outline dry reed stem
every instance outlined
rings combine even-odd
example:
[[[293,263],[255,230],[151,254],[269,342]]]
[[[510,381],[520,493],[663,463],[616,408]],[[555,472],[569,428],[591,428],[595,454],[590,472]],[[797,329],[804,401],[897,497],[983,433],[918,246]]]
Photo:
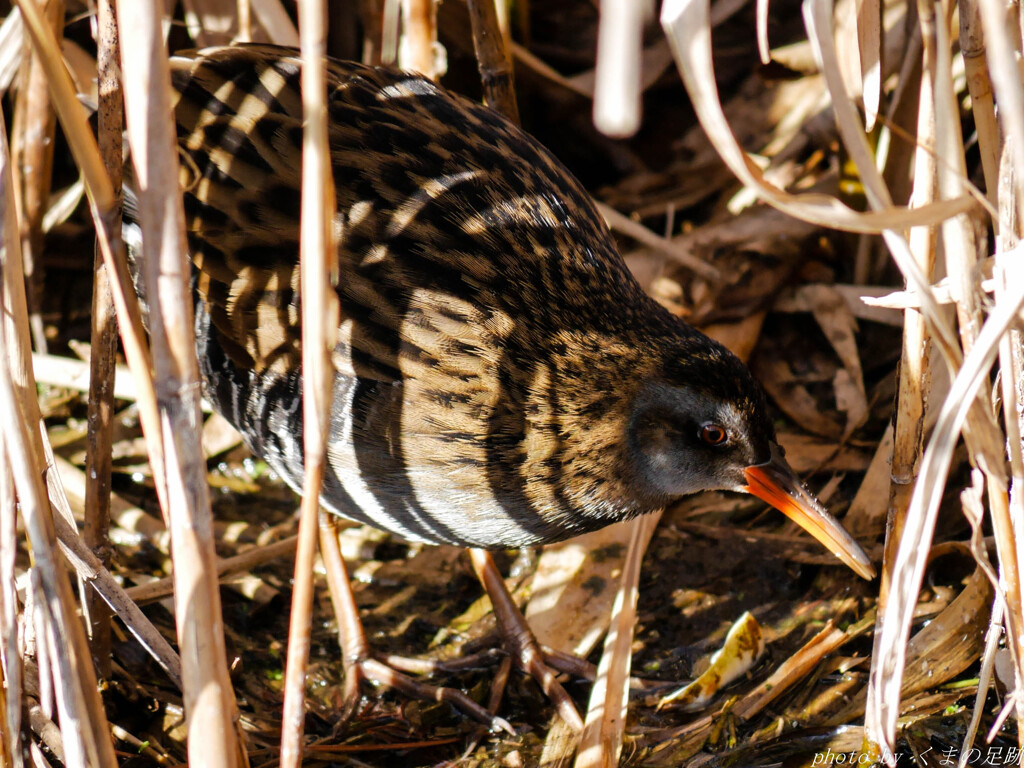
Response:
[[[23,65],[23,76],[17,97],[12,129],[13,170],[15,174],[20,228],[22,241],[22,258],[25,270],[29,316],[34,346],[39,352],[47,352],[47,346],[40,309],[43,274],[41,261],[43,242],[42,220],[49,203],[54,149],[55,117],[46,83],[46,74],[37,54],[30,49]],[[64,20],[64,0],[51,0],[41,8],[46,22],[59,42],[62,35]]]
[[[180,690],[182,686],[180,659],[164,637],[141,611],[88,546],[77,528],[69,499],[64,487],[67,462],[54,456],[49,441],[44,435],[44,448],[47,471],[46,477],[51,507],[58,512],[53,518],[58,541],[70,567],[74,569],[80,580],[100,597],[105,605],[121,618],[126,627],[142,646],[165,671],[170,679]]]
[[[213,565],[215,558],[208,488],[200,438],[200,382],[196,356],[183,210],[178,184],[177,144],[171,106],[168,58],[161,31],[161,20],[153,6],[119,0],[117,7],[121,34],[126,119],[138,190],[139,222],[146,248],[141,273],[149,300],[149,326],[164,451],[162,508],[170,530],[174,560],[176,626],[181,655],[190,760],[228,768],[247,764],[242,737],[237,725],[237,709],[227,668],[218,583]]]
[[[984,36],[986,60],[999,110],[1001,127],[1010,144],[1013,160],[1013,166],[1019,173],[1024,167],[1024,85],[1017,63],[1017,51],[1020,46],[1020,26],[1014,22],[1015,9],[1013,5],[1003,3],[998,0],[978,0]],[[1016,31],[1018,38],[1015,42],[1011,37],[1011,30]]]
[[[977,397],[998,350],[1000,339],[1016,320],[1016,315],[1024,305],[1024,282],[1020,282],[990,315],[953,383],[922,461],[919,480],[911,501],[903,545],[899,549],[894,571],[901,580],[918,586],[923,575],[927,547],[922,543],[931,541],[942,493],[930,492],[945,486],[957,434],[964,428],[970,410],[976,410]],[[870,677],[865,725],[868,738],[888,749],[890,758],[896,721],[899,711],[899,690],[904,660],[902,652],[875,657]],[[904,651],[918,591],[900,587],[895,581],[882,626],[882,648]]]
[[[398,60],[400,68],[418,72],[431,79],[435,79],[444,72],[439,71],[437,53],[437,23],[436,0],[401,0],[402,28],[398,51]]]
[[[383,0],[383,9],[381,15],[381,26],[380,55],[381,63],[387,66],[394,65],[398,59],[398,51],[400,32],[400,0]]]
[[[39,429],[41,425],[29,360],[28,321],[12,191],[13,180],[6,140],[6,128],[0,118],[0,213],[3,217],[4,259],[0,270],[5,318],[0,334],[0,358],[7,364],[0,366],[0,417],[8,425],[3,434],[8,465],[11,469],[34,562],[32,573],[40,589],[35,593],[37,614],[37,651],[48,647],[54,652],[45,659],[53,663],[63,685],[55,691],[61,718],[70,730],[68,761],[69,766],[115,766],[114,756],[93,670],[83,629],[77,617],[74,598],[63,563],[56,549],[54,528],[43,482],[44,469]],[[50,671],[41,654],[40,669]]]
[[[891,751],[906,636],[924,565],[921,542],[929,542],[942,483],[918,483],[908,518],[908,532],[896,558],[893,572],[897,579],[879,636],[868,701],[868,733]],[[809,198],[800,201],[770,186],[730,138],[709,73],[706,4],[698,2],[667,3],[662,20],[675,47],[682,74],[706,130],[731,169],[770,203],[812,222],[818,220],[829,201]],[[925,65],[929,74],[938,73],[936,92],[940,131],[936,139],[940,157],[953,156],[954,165],[937,168],[934,175],[941,181],[942,200],[920,206],[886,225],[898,229],[917,224],[942,222],[947,251],[977,257],[972,229],[960,211],[949,210],[949,200],[964,196],[965,182],[957,117],[950,79],[949,47],[943,17]],[[843,141],[860,171],[869,202],[875,211],[894,212],[892,201],[875,168],[862,125],[846,96],[831,37],[833,28],[831,10],[825,2],[805,2],[805,17],[814,51],[827,82]],[[970,401],[959,403],[964,418],[971,412],[966,435],[972,455],[989,471],[989,502],[997,529],[1009,524],[1004,478],[998,468],[1001,438],[998,428],[972,390]],[[911,288],[920,298],[922,312],[936,336],[945,361],[955,370],[964,356],[947,320],[942,317],[923,271],[911,253],[928,253],[932,246],[910,248],[896,232],[882,233]],[[912,428],[901,435],[904,468],[911,467],[920,436],[916,414],[905,409],[902,418]],[[934,438],[926,457],[931,473],[946,473],[950,447],[935,448]],[[1002,537],[1001,558],[1015,583],[1016,556],[1009,535]],[[906,357],[919,360],[925,342],[920,330],[910,329]],[[968,330],[980,322],[980,314],[961,302],[961,322]],[[999,312],[992,315],[983,335],[988,345],[997,343],[1002,330],[995,327]],[[862,230],[866,221],[842,216],[824,225]],[[906,378],[901,388],[906,390],[908,381],[918,390],[913,397],[920,404],[926,385],[919,374]],[[954,295],[964,300],[977,296],[974,283],[966,279]],[[954,272],[973,277],[973,263],[969,261]],[[952,417],[945,412],[947,439],[959,432],[950,427]],[[920,210],[942,211],[942,215],[926,220]],[[1011,583],[1009,600],[1019,602],[1019,594]],[[952,395],[946,402],[947,410],[959,401]],[[1018,632],[1011,630],[1011,643],[1017,645]],[[922,183],[932,184],[931,174],[925,173]],[[922,4],[927,27],[929,6]],[[969,358],[975,363],[983,353],[979,351]],[[798,206],[799,202],[812,202],[813,206]]]
[[[984,702],[988,695],[994,670],[995,658],[1002,640],[1005,602],[997,589],[986,635],[985,648],[981,657],[981,666],[978,676],[978,688],[970,721],[966,730],[960,758],[958,762],[959,768],[965,768],[984,710]],[[980,470],[972,470],[972,486],[961,493],[962,508],[971,526],[971,550],[979,568],[984,570],[991,583],[996,583],[998,577],[989,560],[984,543],[983,528],[982,483]]]
[[[642,516],[630,524],[631,533],[614,606],[612,610],[612,623],[607,634],[596,678],[593,684],[574,768],[612,768],[618,764],[623,740],[629,695],[632,648],[636,618],[640,571],[645,550],[661,517],[660,513]]]
[[[88,430],[86,464],[90,469],[87,475],[84,534],[85,541],[104,567],[109,568],[112,548],[109,540],[112,449],[117,330],[115,309],[101,250],[97,245],[94,252],[94,277],[91,321],[87,426]],[[121,196],[123,108],[120,81],[118,74],[119,46],[113,0],[99,0],[97,8],[97,64],[98,84],[97,135],[99,149],[113,188],[117,208]],[[91,623],[90,642],[94,660],[102,677],[109,678],[111,671],[110,634],[110,614],[95,592],[89,592],[86,601],[86,613]],[[112,219],[112,226],[120,228],[117,214]]]
[[[813,669],[826,656],[841,647],[852,636],[846,632],[835,627],[830,619],[822,629],[775,669],[772,675],[738,701],[732,708],[733,713],[744,720],[748,720],[757,714],[792,686],[806,679]]]
[[[865,130],[869,132],[874,129],[880,107],[882,78],[881,66],[882,50],[882,12],[880,0],[856,0],[856,30],[860,64],[862,105],[865,113]]]
[[[149,354],[137,299],[133,291],[120,231],[112,225],[111,218],[116,208],[116,201],[98,149],[88,124],[84,110],[78,100],[52,34],[43,22],[34,3],[23,0],[16,0],[25,20],[27,29],[46,69],[54,106],[75,161],[83,178],[98,241],[111,282],[125,356],[136,382],[140,421],[147,436],[150,462],[153,467],[157,493],[163,499],[167,493],[162,483],[163,449]]]
[[[0,26],[0,90],[7,92],[21,66],[23,55],[24,26],[20,12],[17,8],[13,8]]]
[[[769,12],[769,0],[756,0],[755,7],[755,14],[756,36],[758,48],[759,58],[762,65],[768,65],[772,59],[772,56],[768,34]]]
[[[252,32],[252,24],[250,0],[236,0],[237,32],[233,41],[236,43],[243,43],[252,42],[253,37]]]
[[[191,37],[200,48],[230,44],[237,33],[237,0],[182,0],[186,27]]]
[[[959,43],[965,66],[968,90],[971,98],[971,112],[977,131],[979,151],[986,187],[986,195],[991,206],[997,207],[998,171],[1002,141],[995,112],[991,82],[985,60],[985,51],[978,0],[960,0],[957,4],[959,12]]]
[[[303,135],[300,240],[300,280],[302,305],[303,426],[304,478],[290,617],[282,723],[281,766],[297,766],[301,763],[304,715],[305,673],[309,653],[313,587],[312,567],[317,548],[319,496],[322,483],[334,377],[330,354],[334,348],[339,321],[338,299],[333,289],[337,281],[337,249],[334,225],[335,200],[327,129],[326,40],[326,9],[322,0],[304,0],[299,6],[299,25],[302,66]]]
[[[1020,565],[1009,506],[1008,485],[1004,461],[1005,437],[992,418],[973,418],[968,421],[969,430],[965,435],[968,446],[985,477],[990,511],[999,557],[1002,580],[995,587],[1002,586],[1006,603],[1006,621],[1008,640],[1016,666],[1018,680],[1024,681],[1024,597],[1021,590]],[[943,223],[942,230],[952,293],[956,304],[962,348],[968,354],[975,343],[983,318],[980,300],[978,264],[982,257],[978,252],[977,236],[971,222],[963,216],[955,216]],[[953,194],[967,174],[960,126],[958,105],[952,81],[951,43],[948,38],[948,19],[951,9],[940,5],[945,15],[937,26],[938,53],[936,62],[937,154],[944,161],[938,165],[940,192],[945,196]],[[1018,746],[1024,746],[1024,703],[1018,703]],[[982,403],[974,411],[989,414],[987,403]]]
[[[923,446],[928,395],[931,388],[930,338],[924,316],[917,309],[908,308],[905,312],[894,437],[890,472],[889,501],[882,569],[878,596],[873,656],[880,653],[880,623],[886,607],[896,554],[903,530]],[[931,84],[933,65],[923,67],[919,81],[918,112],[913,168],[913,189],[910,205],[917,207],[933,203],[938,195],[934,132],[935,124],[934,93]],[[935,227],[915,227],[909,232],[908,245],[912,258],[929,280],[934,272],[937,236]],[[934,55],[934,25],[924,20],[919,26],[931,30],[922,34],[924,56]]]
[[[913,497],[930,496],[927,504],[912,502],[904,536],[895,562],[893,584],[878,640],[868,693],[868,703],[865,722],[868,738],[881,746],[886,760],[892,760],[893,736],[899,709],[899,688],[905,663],[906,644],[912,612],[923,575],[926,548],[921,542],[930,542],[943,483],[922,485],[919,481]],[[876,209],[890,205],[887,191],[878,175],[855,113],[843,94],[831,36],[832,22],[830,9],[825,3],[806,0],[805,17],[811,40],[831,92],[841,135],[861,173],[869,203]],[[940,316],[932,296],[919,267],[910,257],[905,241],[892,231],[882,234],[900,268],[922,294],[922,304],[948,366],[958,368],[962,354],[945,319]],[[994,423],[981,402],[975,401],[971,412],[972,428],[964,434],[972,453],[984,464],[992,465],[991,452]],[[947,179],[942,188],[947,195],[962,188],[962,178]],[[951,446],[940,453],[947,463],[951,457]],[[939,43],[936,48],[940,55],[943,29],[938,27]],[[936,92],[937,99],[944,95],[941,89]]]
[[[639,130],[641,118],[641,58],[644,24],[651,11],[651,4],[646,0],[601,0],[598,34],[593,117],[595,127],[605,135],[615,138],[629,138]]]
[[[0,703],[0,764],[8,768],[19,768],[23,765],[21,734],[22,691],[22,659],[18,639],[18,600],[15,586],[18,543],[16,496],[4,441],[0,438],[0,687],[3,691],[2,703]]]
[[[495,0],[467,0],[473,35],[473,43],[484,93],[484,103],[518,125],[519,115],[514,86],[514,76],[512,64],[498,17]]]

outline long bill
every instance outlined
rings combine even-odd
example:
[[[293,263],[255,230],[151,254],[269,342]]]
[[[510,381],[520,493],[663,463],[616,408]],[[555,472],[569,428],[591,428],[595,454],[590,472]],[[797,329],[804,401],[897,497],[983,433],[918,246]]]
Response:
[[[766,463],[747,467],[744,472],[748,483],[745,490],[767,502],[793,520],[860,576],[869,580],[875,577],[875,570],[866,554],[854,538],[822,506],[802,485],[795,473],[787,463],[780,448],[773,444],[770,460]]]

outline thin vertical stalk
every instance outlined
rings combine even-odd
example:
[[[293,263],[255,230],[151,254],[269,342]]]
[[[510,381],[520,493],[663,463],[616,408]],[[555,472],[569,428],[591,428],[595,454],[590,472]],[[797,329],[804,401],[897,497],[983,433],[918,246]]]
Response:
[[[90,371],[87,419],[88,434],[86,460],[86,482],[84,539],[105,569],[110,567],[111,555],[109,538],[115,365],[117,330],[116,317],[110,285],[101,250],[98,244],[94,251],[94,276],[90,344]],[[98,145],[115,194],[115,207],[119,206],[121,182],[123,113],[121,88],[118,74],[119,46],[113,0],[99,0],[97,61],[98,73]],[[94,660],[102,677],[109,677],[111,672],[110,635],[110,612],[106,604],[95,591],[90,590],[86,597],[87,615],[91,622],[91,646]],[[111,225],[120,227],[116,213]]]
[[[629,138],[639,129],[641,117],[641,65],[644,24],[651,10],[650,3],[645,0],[601,0],[595,73],[595,89],[593,109],[593,121],[598,130],[612,138]]]
[[[925,413],[930,383],[929,336],[925,319],[918,309],[908,308],[904,314],[903,343],[899,370],[888,512],[876,617],[875,652],[882,636],[881,623],[885,612],[897,549],[901,538],[923,448]],[[922,69],[918,102],[917,138],[914,156],[912,206],[919,207],[932,203],[937,199],[938,185],[934,147],[935,112],[932,79],[935,51],[934,14],[918,3],[924,65]],[[936,227],[913,227],[908,236],[909,251],[925,276],[932,276],[936,254]]]
[[[19,768],[23,765],[21,736],[22,688],[22,656],[19,651],[18,634],[18,600],[15,587],[16,579],[15,567],[17,555],[18,543],[16,497],[4,442],[0,438],[0,688],[3,692],[3,702],[0,706],[0,764]]]
[[[401,0],[402,18],[402,33],[399,48],[399,63],[402,68],[418,72],[431,79],[435,79],[439,75],[437,63],[437,16],[435,0]]]
[[[502,114],[514,123],[519,124],[519,116],[514,87],[514,79],[512,63],[507,51],[494,0],[469,0],[468,4],[473,34],[473,42],[484,92],[484,103]]]
[[[244,43],[252,41],[252,24],[250,0],[237,0],[237,10],[238,30],[234,42]]]
[[[6,128],[0,115],[0,220],[4,240],[3,261],[0,265],[0,292],[3,298],[4,321],[0,330],[0,419],[6,426],[3,434],[8,465],[12,472],[39,584],[52,631],[61,639],[52,658],[63,684],[57,692],[67,724],[78,723],[73,735],[78,765],[115,766],[115,759],[92,665],[88,663],[89,651],[82,624],[77,618],[74,598],[63,561],[57,551],[55,532],[43,480],[45,467],[39,429],[41,425],[31,367],[24,279],[12,197],[13,181],[6,141]],[[38,637],[37,651],[47,643],[46,637]]]
[[[181,656],[190,763],[229,768],[247,763],[227,666],[204,455],[201,446],[200,380],[196,357],[189,265],[184,230],[184,214],[178,183],[177,140],[171,112],[170,72],[161,29],[161,15],[154,3],[118,0],[117,7],[121,41],[127,127],[138,189],[139,221],[146,249],[141,271],[149,303],[149,328],[152,341],[155,388],[164,450],[163,509],[171,535],[174,567],[176,625]]]
[[[69,147],[82,176],[105,265],[112,280],[111,284],[126,359],[134,377],[140,419],[146,439],[157,492],[162,501],[166,499],[166,489],[162,482],[163,446],[152,376],[150,355],[137,298],[129,288],[132,284],[119,228],[112,226],[116,216],[116,199],[94,138],[60,55],[57,43],[34,2],[27,0],[16,0],[29,34],[47,74],[47,83]]]
[[[965,66],[968,88],[971,98],[971,113],[975,123],[986,189],[986,195],[993,208],[997,207],[998,169],[1002,142],[995,112],[991,82],[985,60],[985,49],[978,0],[961,0],[957,4],[959,12],[960,46]]]
[[[13,157],[17,184],[22,244],[22,260],[25,268],[26,292],[33,343],[37,351],[46,353],[47,346],[41,313],[41,300],[43,273],[41,261],[43,241],[42,220],[47,208],[51,185],[56,120],[46,82],[46,74],[38,55],[30,49],[26,58],[24,76],[18,96],[13,125]],[[58,40],[62,35],[64,19],[64,0],[50,0],[42,6],[46,22]]]
[[[1006,623],[1008,640],[1017,669],[1017,680],[1024,683],[1024,607],[1016,542],[1009,507],[1008,480],[1005,470],[1005,437],[993,419],[971,426],[965,438],[974,458],[984,475],[1001,575],[1000,583],[1006,602]],[[957,102],[952,81],[951,43],[948,32],[952,3],[936,2],[936,10],[942,14],[937,28],[938,50],[935,81],[938,131],[936,149],[943,162],[938,166],[941,195],[946,198],[958,194],[967,177]],[[980,303],[981,289],[978,283],[978,246],[972,222],[962,213],[943,222],[942,231],[952,296],[956,306],[961,344],[966,356],[977,342],[983,319]],[[1024,706],[1020,702],[1016,708],[1018,724],[1018,746],[1024,746]]]
[[[302,758],[305,673],[309,656],[313,581],[312,567],[317,547],[319,495],[322,482],[334,375],[330,356],[338,326],[338,304],[335,292],[337,248],[334,238],[335,201],[327,133],[326,34],[326,10],[323,0],[303,0],[299,6],[299,28],[302,63],[303,136],[300,243],[300,283],[302,299],[303,433],[304,468],[303,489],[289,630],[280,764],[286,768],[297,768]]]

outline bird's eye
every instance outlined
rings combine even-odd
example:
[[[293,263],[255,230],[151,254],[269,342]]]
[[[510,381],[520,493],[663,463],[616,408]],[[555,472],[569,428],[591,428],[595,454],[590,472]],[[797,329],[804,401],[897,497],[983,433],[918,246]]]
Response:
[[[706,444],[711,445],[719,445],[725,442],[727,438],[727,434],[724,428],[716,424],[708,422],[702,425],[699,432],[700,439]]]

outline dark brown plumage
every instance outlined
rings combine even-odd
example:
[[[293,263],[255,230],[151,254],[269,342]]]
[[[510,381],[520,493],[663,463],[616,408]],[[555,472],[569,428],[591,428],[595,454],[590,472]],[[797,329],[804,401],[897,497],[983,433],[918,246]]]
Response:
[[[740,360],[654,303],[630,276],[587,192],[549,152],[503,117],[414,75],[331,60],[328,65],[331,163],[337,192],[338,282],[341,315],[324,505],[340,514],[413,539],[489,549],[554,541],[662,507],[687,494],[715,488],[753,492],[793,516],[863,576],[872,569],[861,549],[801,487],[778,449],[761,390]],[[195,266],[200,360],[210,399],[239,429],[249,446],[296,489],[303,479],[298,256],[301,120],[298,58],[283,48],[247,46],[215,49],[172,61],[189,242]]]
[[[505,547],[557,540],[662,506],[685,494],[712,488],[744,489],[746,467],[770,461],[774,435],[759,386],[734,355],[669,314],[643,292],[624,266],[604,223],[577,180],[537,142],[494,112],[445,91],[416,75],[331,60],[328,67],[331,158],[338,199],[340,337],[325,505],[338,512],[414,539],[484,547]],[[200,358],[213,400],[238,427],[252,448],[295,487],[301,483],[300,337],[298,279],[298,234],[301,115],[298,59],[282,49],[248,45],[175,60],[176,113],[187,178],[185,200],[189,240],[198,273]],[[725,428],[725,440],[711,446],[699,436],[706,422]]]

